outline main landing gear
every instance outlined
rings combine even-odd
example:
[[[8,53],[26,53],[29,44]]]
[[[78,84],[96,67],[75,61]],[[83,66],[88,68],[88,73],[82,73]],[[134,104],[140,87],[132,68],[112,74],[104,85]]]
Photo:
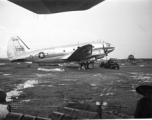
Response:
[[[86,62],[80,62],[79,65],[79,69],[78,67],[79,71],[81,69],[85,70],[88,69],[93,69],[94,67],[94,62],[92,61],[88,61]]]

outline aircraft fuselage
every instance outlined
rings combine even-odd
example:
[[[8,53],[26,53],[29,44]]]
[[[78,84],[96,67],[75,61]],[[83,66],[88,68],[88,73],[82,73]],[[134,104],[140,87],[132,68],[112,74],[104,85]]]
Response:
[[[86,43],[80,44],[63,46],[59,47],[48,48],[37,50],[22,54],[23,55],[17,56],[16,55],[16,59],[17,59],[19,63],[20,59],[22,62],[24,58],[24,62],[42,63],[57,63],[72,62],[72,61],[65,59],[80,47],[85,45],[87,44],[91,44],[93,46],[92,51],[92,55],[96,56],[95,57],[99,56],[99,58],[101,58],[105,56],[101,54],[104,54],[103,47],[102,48],[103,44],[104,43],[94,42],[89,42],[91,43]],[[105,49],[108,49],[110,52],[114,50],[114,47],[107,46],[105,43]],[[77,58],[79,59],[75,60],[76,61],[81,61],[81,59]],[[16,60],[12,60],[12,62],[16,62]],[[20,50],[19,48],[18,50]]]

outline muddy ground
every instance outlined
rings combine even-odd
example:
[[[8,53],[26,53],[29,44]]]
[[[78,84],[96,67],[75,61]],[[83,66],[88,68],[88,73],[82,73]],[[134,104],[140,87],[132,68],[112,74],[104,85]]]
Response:
[[[60,107],[64,106],[67,102],[74,101],[93,103],[99,102],[102,104],[103,112],[103,118],[133,118],[137,100],[141,98],[142,96],[136,93],[135,88],[140,85],[147,84],[152,84],[152,67],[144,65],[128,66],[124,65],[120,67],[120,70],[99,68],[97,63],[93,70],[78,70],[77,66],[73,65],[69,66],[59,66],[61,67],[56,66],[50,67],[52,66],[40,66],[34,65],[30,68],[27,68],[25,64],[14,64],[9,63],[0,66],[0,88],[7,93],[7,104],[12,104],[12,111],[24,114],[28,114],[40,116],[44,117],[48,117],[49,113],[56,110],[59,106]],[[44,71],[44,69],[52,69],[55,68],[60,68],[66,71]]]

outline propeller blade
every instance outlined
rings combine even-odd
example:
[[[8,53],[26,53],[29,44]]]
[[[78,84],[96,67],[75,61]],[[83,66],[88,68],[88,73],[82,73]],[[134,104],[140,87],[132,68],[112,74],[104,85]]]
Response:
[[[107,49],[105,49],[104,44],[103,42],[103,49],[106,56],[107,56]]]

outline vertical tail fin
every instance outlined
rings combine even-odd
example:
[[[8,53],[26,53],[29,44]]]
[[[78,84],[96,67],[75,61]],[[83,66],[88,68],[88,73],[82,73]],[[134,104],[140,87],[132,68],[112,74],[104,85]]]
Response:
[[[7,55],[10,60],[16,59],[14,58],[21,55],[25,53],[26,53],[25,48],[25,44],[23,44],[23,43],[20,39],[19,37],[11,37],[8,43],[7,48]]]

